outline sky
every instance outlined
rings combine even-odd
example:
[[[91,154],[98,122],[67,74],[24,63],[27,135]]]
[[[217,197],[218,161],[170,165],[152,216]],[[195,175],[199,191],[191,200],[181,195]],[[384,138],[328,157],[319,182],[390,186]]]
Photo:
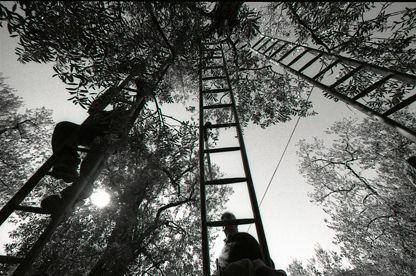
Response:
[[[363,115],[342,103],[326,99],[318,89],[314,89],[311,98],[317,115],[311,117],[301,118],[291,142],[266,195],[260,209],[270,253],[276,267],[285,269],[293,259],[305,261],[313,255],[314,248],[319,244],[325,249],[332,250],[339,250],[332,242],[334,234],[325,224],[324,220],[326,216],[320,207],[311,203],[307,195],[312,189],[306,182],[298,168],[299,160],[295,152],[298,150],[297,143],[302,139],[310,140],[314,136],[325,138],[322,132],[336,121],[346,117],[363,118]],[[6,79],[6,83],[15,89],[18,96],[22,97],[26,108],[45,107],[53,110],[53,120],[57,122],[65,120],[80,123],[87,117],[86,111],[66,100],[69,96],[59,78],[51,78],[54,73],[51,64],[21,64],[16,61],[17,57],[13,52],[17,42],[17,38],[10,38],[6,29],[0,28],[0,71]],[[293,120],[263,129],[258,126],[250,125],[244,129],[244,137],[253,180],[259,202],[260,201],[274,171],[296,121],[295,117]],[[232,212],[239,218],[251,218],[251,210],[247,191],[243,184],[235,185],[235,193],[231,196],[226,209]],[[224,173],[231,176],[239,176],[241,169],[238,162],[240,156],[232,156],[228,159],[224,156],[212,157],[214,162],[219,165]],[[173,106],[163,106],[165,115],[175,116],[183,113],[183,107]],[[224,237],[222,233],[213,247],[214,256],[218,256],[223,244]],[[4,228],[0,228],[0,245],[6,240]],[[247,231],[248,226],[240,226],[240,231]],[[255,236],[255,230],[252,226],[249,232]]]

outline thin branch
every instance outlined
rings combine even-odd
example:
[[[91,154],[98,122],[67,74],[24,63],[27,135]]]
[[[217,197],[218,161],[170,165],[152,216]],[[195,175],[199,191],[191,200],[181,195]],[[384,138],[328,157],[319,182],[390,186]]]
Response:
[[[161,207],[157,212],[156,217],[156,219],[159,219],[162,212],[170,208],[176,207],[181,205],[192,201],[192,196],[191,196],[187,198],[186,199],[173,202],[170,203]]]
[[[150,14],[151,18],[157,29],[161,35],[165,43],[170,50],[172,55],[172,60],[174,60],[176,54],[173,47],[169,42],[169,41],[163,31],[153,11],[153,6],[148,2],[146,2],[144,3],[145,7]]]
[[[393,216],[389,215],[382,215],[384,216],[380,216],[372,219],[367,223],[366,228],[368,230],[373,222],[374,222],[380,219],[387,219]]]
[[[251,70],[252,71],[256,71],[266,69],[271,69],[272,67],[271,65],[267,65],[269,66],[265,66],[256,68],[238,68],[239,73],[240,72],[243,71],[247,71]]]
[[[3,179],[0,178],[0,182],[5,186],[8,188],[10,188],[10,186],[9,186],[5,183]]]
[[[292,14],[295,20],[298,24],[302,26],[310,33],[312,38],[317,44],[321,45],[329,52],[331,52],[331,50],[314,32],[300,17],[297,13],[295,9],[289,4],[291,3],[286,3],[286,5]]]
[[[345,192],[347,193],[352,191],[356,186],[355,184],[351,184],[353,185],[349,188],[342,189],[338,189],[334,190],[329,188],[328,186],[324,184],[327,189],[331,190],[331,192],[320,198],[319,201],[323,201],[324,200],[332,194],[336,193],[340,193]]]
[[[36,126],[38,124],[34,123],[31,119],[27,119],[21,122],[16,123],[16,125],[2,129],[1,131],[0,129],[0,135],[10,130],[19,130],[21,125],[29,122],[30,123]]]

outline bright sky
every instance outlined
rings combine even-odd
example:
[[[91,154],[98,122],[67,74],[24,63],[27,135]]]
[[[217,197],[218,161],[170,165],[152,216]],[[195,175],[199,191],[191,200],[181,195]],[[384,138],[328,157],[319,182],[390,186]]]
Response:
[[[325,249],[337,249],[332,243],[333,233],[324,223],[325,215],[320,208],[310,203],[307,194],[311,189],[300,174],[298,170],[297,144],[300,139],[309,138],[313,136],[322,137],[324,130],[336,121],[347,116],[362,117],[358,112],[353,112],[340,102],[336,103],[323,97],[319,90],[314,90],[311,98],[318,115],[301,119],[283,160],[272,182],[269,190],[260,209],[271,255],[277,268],[285,268],[295,258],[304,261],[312,256],[314,248],[318,243]],[[50,64],[19,64],[13,51],[18,39],[10,38],[6,29],[2,28],[0,32],[0,71],[7,78],[6,82],[17,91],[17,95],[22,97],[28,108],[44,106],[53,110],[53,117],[56,122],[67,120],[80,124],[86,117],[86,111],[66,100],[69,96],[59,78],[50,78],[54,73]],[[253,179],[259,202],[263,194],[286,144],[296,120],[274,126],[264,129],[251,125],[245,129],[244,136]],[[240,183],[227,205],[228,210],[234,212],[238,218],[246,218],[251,217],[251,210],[246,189]],[[234,161],[227,161],[225,157],[215,160],[225,173],[238,174],[239,170]],[[214,247],[214,254],[218,255],[223,243],[224,236],[221,235]],[[175,116],[179,107],[170,107],[165,108],[165,114]],[[5,239],[4,232],[0,237],[0,245]],[[240,231],[246,231],[248,226],[241,226]],[[254,226],[249,232],[255,235]]]

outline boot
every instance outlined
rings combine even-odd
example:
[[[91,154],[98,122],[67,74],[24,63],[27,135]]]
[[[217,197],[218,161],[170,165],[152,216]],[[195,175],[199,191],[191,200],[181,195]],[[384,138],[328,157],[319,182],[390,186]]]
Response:
[[[67,183],[71,183],[78,179],[79,177],[79,175],[76,169],[65,166],[54,166],[52,172],[49,173],[49,175],[57,179],[61,179],[65,182]]]
[[[48,174],[57,179],[61,179],[67,183],[71,183],[78,179],[79,177],[77,170],[80,163],[80,159],[79,155],[76,150],[71,149],[67,150],[64,150],[58,158],[55,163],[52,170],[53,171]]]
[[[49,196],[48,196],[41,201],[40,205],[43,210],[50,214],[54,214],[59,207],[61,206],[61,202],[62,200],[60,196],[58,195],[51,195]]]

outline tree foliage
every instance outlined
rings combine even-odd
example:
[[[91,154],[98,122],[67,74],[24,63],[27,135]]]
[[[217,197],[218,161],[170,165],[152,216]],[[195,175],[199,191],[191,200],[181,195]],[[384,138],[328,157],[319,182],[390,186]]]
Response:
[[[415,172],[407,164],[406,159],[414,153],[416,149],[414,144],[377,121],[366,118],[362,123],[347,118],[335,124],[326,133],[335,137],[333,144],[329,146],[325,145],[323,141],[315,138],[313,142],[301,141],[298,153],[302,160],[300,169],[314,189],[310,195],[313,201],[322,206],[332,219],[327,223],[336,233],[336,243],[341,247],[343,255],[358,269],[369,265],[375,268],[376,275],[413,275],[415,271],[414,260],[416,252],[415,209],[415,197],[416,193]],[[403,113],[399,116],[413,126],[416,125],[414,114]]]
[[[301,44],[310,44],[327,52],[338,54],[405,73],[415,74],[415,35],[413,31],[416,27],[415,15],[416,9],[407,7],[406,3],[380,2],[278,2],[269,4],[263,14],[264,22],[262,31],[270,35],[287,37]],[[365,97],[366,105],[379,112],[384,112],[411,94],[416,86],[390,80]],[[381,75],[364,70],[360,70],[357,74],[353,75],[350,80],[344,82],[337,88],[342,93],[348,96],[353,97],[373,83],[382,78]],[[352,70],[351,65],[340,66],[335,78],[339,78]],[[327,65],[332,61],[326,60]]]
[[[137,2],[22,2],[18,4],[24,15],[1,6],[0,11],[0,18],[6,21],[11,35],[19,35],[20,45],[16,50],[21,62],[53,62],[56,73],[68,86],[71,101],[88,107],[96,92],[113,85],[128,74],[136,70],[141,78],[151,80],[162,80],[157,87],[157,99],[162,102],[176,102],[180,99],[195,97],[198,89],[186,90],[186,96],[173,89],[172,79],[192,79],[193,87],[197,88],[200,40],[214,22],[209,5],[197,2],[180,4],[161,2],[148,3]],[[249,39],[258,25],[258,19],[255,13],[243,4],[236,18],[235,27],[226,34],[230,47],[225,49],[228,58],[241,61],[236,68],[229,68],[231,75],[241,70],[245,70],[244,81],[235,84],[239,110],[246,122],[250,120],[263,126],[287,120],[293,115],[304,115],[310,104],[300,97],[301,87],[293,86],[279,86],[287,76],[280,74],[271,74],[267,68],[263,68],[255,57],[243,58],[242,51],[235,47],[236,38],[242,41]],[[267,106],[267,110],[259,112],[263,106]],[[282,116],[269,116],[280,112]],[[256,102],[249,101],[250,98],[257,98]],[[259,85],[263,82],[270,82],[266,85]],[[278,105],[271,104],[270,99]],[[275,95],[286,95],[279,98]]]
[[[153,112],[147,110],[146,119],[137,123],[130,134],[127,148],[121,150],[109,160],[105,170],[95,185],[111,191],[112,205],[105,209],[98,209],[89,201],[78,206],[73,215],[60,226],[34,266],[35,271],[48,273],[52,275],[72,275],[77,274],[100,275],[151,275],[175,272],[179,275],[191,275],[200,271],[200,262],[199,187],[197,139],[195,124],[185,123],[178,126],[166,124],[161,127],[158,124],[159,117]],[[13,234],[15,242],[7,246],[8,253],[15,255],[24,254],[37,238],[37,234],[44,226],[47,220],[34,216],[28,216],[28,221],[19,226]],[[221,211],[225,202],[223,198],[231,192],[226,186],[208,190],[210,215],[214,215]]]
[[[49,139],[52,129],[51,111],[43,108],[21,110],[23,106],[21,99],[15,95],[15,90],[6,84],[6,79],[0,75],[0,183],[1,205],[3,206],[6,202],[21,186],[24,182],[45,159],[48,153],[44,150],[48,148]]]
[[[360,276],[367,276],[378,275],[374,265],[369,265],[359,268],[350,268],[344,265],[343,266],[342,257],[337,252],[333,251],[326,251],[318,245],[315,249],[314,256],[308,259],[306,265],[300,261],[295,259],[289,265],[287,271],[292,276]]]

